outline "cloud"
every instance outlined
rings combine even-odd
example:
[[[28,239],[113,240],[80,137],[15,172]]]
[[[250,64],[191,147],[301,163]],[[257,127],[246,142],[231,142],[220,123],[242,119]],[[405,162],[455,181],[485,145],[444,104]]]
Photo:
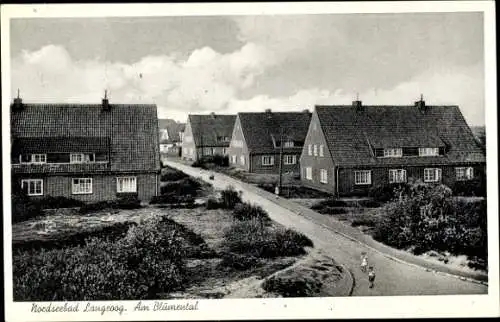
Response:
[[[274,60],[273,56],[264,48],[252,43],[248,43],[232,53],[221,54],[207,46],[193,51],[186,60],[180,60],[172,56],[147,56],[132,64],[86,60],[87,61],[74,61],[64,47],[55,45],[45,46],[36,51],[23,53],[12,60],[12,76],[13,94],[18,87],[26,101],[73,102],[98,102],[103,95],[104,89],[109,89],[110,101],[136,103],[156,103],[160,108],[160,115],[168,116],[170,112],[211,111],[220,111],[227,107],[228,102],[235,98],[241,90],[252,85],[256,76],[262,73]]]

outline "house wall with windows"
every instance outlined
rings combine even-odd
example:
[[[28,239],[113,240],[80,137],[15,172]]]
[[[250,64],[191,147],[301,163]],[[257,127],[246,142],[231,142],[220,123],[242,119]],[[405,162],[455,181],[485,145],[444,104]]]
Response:
[[[195,161],[197,158],[197,154],[195,142],[193,136],[191,125],[192,124],[188,121],[185,128],[184,135],[182,142],[181,155],[182,159],[186,160]]]
[[[279,174],[279,161],[280,153],[269,153],[267,154],[250,154],[250,160],[249,171],[253,173],[257,173],[264,174],[268,173],[271,174]],[[283,152],[282,174],[289,173],[294,172],[292,173],[298,174],[300,170],[299,161],[300,153],[296,152]]]
[[[248,149],[243,133],[239,116],[237,116],[235,122],[232,135],[231,141],[228,150],[229,162],[230,166],[250,171],[250,162],[249,158]]]
[[[35,198],[42,198],[50,196],[54,197],[61,196],[75,199],[87,202],[93,202],[116,199],[123,193],[137,193],[139,199],[145,202],[147,202],[159,192],[159,179],[155,173],[133,174],[129,173],[108,175],[103,175],[79,173],[50,176],[42,174],[38,174],[17,176],[15,179],[29,196]],[[38,190],[36,186],[37,191],[29,190],[30,187],[26,187],[29,181],[41,181],[41,194]],[[120,193],[117,181],[122,181]],[[80,182],[75,184],[76,179]],[[31,189],[36,188],[32,186]],[[129,181],[135,181],[135,183]]]

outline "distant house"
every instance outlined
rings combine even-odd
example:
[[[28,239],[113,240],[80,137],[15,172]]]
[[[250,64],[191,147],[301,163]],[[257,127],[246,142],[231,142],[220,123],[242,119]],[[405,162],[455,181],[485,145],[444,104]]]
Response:
[[[115,199],[123,194],[136,194],[140,200],[148,201],[159,192],[159,175],[160,169],[157,110],[155,105],[134,105],[110,104],[107,99],[103,99],[102,104],[25,104],[18,97],[11,106],[11,149],[12,179],[30,196],[37,198],[49,196],[63,196],[91,202]]]
[[[282,157],[282,173],[299,173],[299,160],[307,132],[311,117],[311,113],[307,110],[300,112],[273,112],[269,109],[264,112],[254,113],[238,113],[235,124],[229,149],[229,157],[230,165],[236,167],[255,173],[267,173],[278,174],[280,165],[280,149]]]
[[[203,156],[216,155],[227,155],[227,149],[231,140],[236,115],[221,115],[213,113],[206,115],[189,115],[186,125],[182,142],[182,159],[194,161]]]
[[[181,146],[183,134],[185,127],[185,123],[178,123],[174,121],[169,123],[165,124],[163,128],[160,128],[160,153],[166,153],[171,155],[180,156]]]
[[[310,124],[301,158],[301,180],[305,185],[334,193],[338,195],[365,195],[371,187],[390,183],[405,182],[410,178],[420,179],[425,182],[441,182],[451,187],[458,181],[472,180],[485,174],[485,156],[457,106],[429,106],[421,99],[412,106],[364,106],[361,101],[354,101],[352,106],[316,106]]]

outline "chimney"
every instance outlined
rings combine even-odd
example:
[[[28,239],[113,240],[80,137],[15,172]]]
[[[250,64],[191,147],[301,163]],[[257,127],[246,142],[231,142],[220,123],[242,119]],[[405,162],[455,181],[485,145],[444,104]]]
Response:
[[[22,100],[20,97],[20,93],[19,88],[17,92],[17,97],[15,98],[13,103],[14,109],[22,109],[23,105]]]
[[[362,111],[363,109],[362,101],[358,100],[356,100],[352,102],[352,106],[357,110],[355,111]]]
[[[302,112],[306,114],[309,114],[310,113],[309,109],[304,109]]]
[[[271,119],[272,117],[272,113],[271,109],[265,109],[265,113],[266,113],[268,119]]]
[[[423,96],[421,93],[420,100],[415,102],[415,106],[423,113],[425,113],[427,111],[427,107],[424,100],[423,101]]]
[[[213,120],[214,118],[215,120],[216,116],[215,112],[211,112],[210,114]]]
[[[103,110],[110,110],[109,99],[108,101],[107,94],[107,90],[105,90],[105,95],[103,99],[102,100],[102,106]]]

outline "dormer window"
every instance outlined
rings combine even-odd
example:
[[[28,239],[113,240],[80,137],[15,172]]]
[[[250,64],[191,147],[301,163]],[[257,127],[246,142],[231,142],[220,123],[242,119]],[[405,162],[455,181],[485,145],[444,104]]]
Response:
[[[439,148],[419,148],[419,156],[439,156]]]
[[[70,156],[70,163],[83,163],[94,162],[95,158],[94,154],[76,153],[71,153]]]
[[[20,162],[23,163],[43,164],[47,162],[47,155],[45,154],[28,154],[26,155],[21,155],[20,158]]]
[[[403,152],[402,148],[385,148],[383,154],[384,152],[383,156],[386,157],[401,157],[403,156]]]
[[[284,143],[284,147],[287,148],[294,147],[294,141],[285,141]]]

